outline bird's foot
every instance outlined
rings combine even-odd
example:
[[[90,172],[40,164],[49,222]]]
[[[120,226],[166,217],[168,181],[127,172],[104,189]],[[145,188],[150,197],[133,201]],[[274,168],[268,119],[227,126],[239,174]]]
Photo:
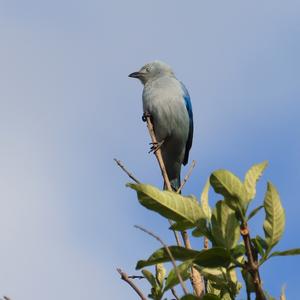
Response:
[[[153,142],[148,144],[153,145],[150,147],[150,151],[147,153],[149,153],[153,152],[154,154],[160,149],[164,142],[164,140],[163,140],[159,142],[155,142],[155,143]]]
[[[145,122],[147,121],[147,117],[150,117],[151,119],[151,114],[147,112],[144,112],[142,116],[142,121]]]

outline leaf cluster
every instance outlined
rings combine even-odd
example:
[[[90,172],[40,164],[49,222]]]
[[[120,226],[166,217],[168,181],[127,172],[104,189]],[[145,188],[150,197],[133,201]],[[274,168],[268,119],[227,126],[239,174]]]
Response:
[[[177,231],[191,230],[195,238],[204,237],[210,241],[211,248],[202,250],[193,250],[178,246],[172,246],[168,247],[176,261],[181,263],[176,267],[184,281],[190,278],[191,267],[196,268],[204,278],[207,293],[201,299],[235,299],[240,290],[242,285],[237,279],[236,269],[241,270],[248,294],[256,291],[252,271],[249,267],[249,254],[246,249],[247,245],[241,242],[241,236],[249,238],[252,258],[257,268],[272,257],[277,256],[295,255],[300,254],[300,248],[272,252],[273,248],[280,240],[283,234],[285,225],[285,213],[278,192],[272,183],[268,182],[263,202],[250,212],[248,212],[250,203],[256,197],[256,184],[267,166],[267,162],[262,162],[251,167],[246,173],[243,181],[231,172],[227,170],[216,170],[210,176],[205,185],[199,201],[193,196],[184,196],[173,192],[160,190],[153,186],[144,184],[128,184],[128,186],[136,191],[139,202],[143,206],[174,222],[170,229]],[[144,276],[151,285],[150,298],[157,300],[163,299],[166,292],[180,283],[174,268],[170,270],[168,274],[162,264],[172,261],[165,248],[160,248],[152,253],[148,258],[137,262],[136,268],[141,269]],[[247,222],[254,217],[263,209],[265,213],[265,219],[263,225],[264,237],[257,236],[251,240]],[[212,208],[209,204],[209,192],[211,187],[221,198]],[[183,295],[182,300],[200,299],[192,295]],[[156,266],[155,275],[144,267]]]

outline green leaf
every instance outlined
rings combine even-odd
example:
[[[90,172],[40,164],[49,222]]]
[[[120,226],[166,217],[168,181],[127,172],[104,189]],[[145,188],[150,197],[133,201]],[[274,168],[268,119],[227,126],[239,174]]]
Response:
[[[266,216],[263,227],[264,229],[266,239],[265,239],[268,246],[267,253],[269,253],[272,248],[277,244],[281,237],[284,231],[285,225],[285,213],[281,203],[279,195],[275,187],[269,182],[268,182],[266,195],[265,193],[264,205]]]
[[[238,177],[237,177],[232,173],[226,170],[217,170],[211,174],[210,178],[210,182],[214,189],[216,193],[223,195],[227,204],[235,211],[239,213],[244,218],[245,210],[244,204],[246,197],[246,192],[245,188],[243,184]]]
[[[205,279],[215,283],[219,285],[220,288],[227,285],[226,277],[224,275],[227,269],[218,267],[219,268],[205,268],[197,266],[196,267],[196,268]]]
[[[190,268],[192,265],[192,260],[188,260],[177,266],[177,270],[181,276],[181,277],[183,281],[187,280],[190,276]],[[174,268],[169,272],[165,285],[164,292],[172,288],[178,284],[179,284],[179,280],[176,272]]]
[[[262,205],[260,206],[259,206],[252,210],[249,215],[247,219],[248,219],[248,221],[252,218],[263,208],[265,207]]]
[[[166,274],[166,269],[165,269],[163,264],[161,263],[159,263],[155,265],[156,273],[156,279],[160,286],[161,288],[163,285]]]
[[[293,249],[292,249],[284,251],[276,251],[272,253],[269,257],[280,256],[285,256],[296,255],[300,255],[300,248],[295,248]]]
[[[201,222],[196,223],[198,224],[196,228],[192,231],[192,235],[195,237],[197,237],[206,236],[211,242],[213,239],[213,235],[212,237],[211,229],[206,225],[208,224]]]
[[[207,282],[207,288],[208,292],[212,293],[219,296],[223,299],[233,299],[230,297],[225,295],[229,292],[235,295],[238,293],[241,288],[241,284],[237,281],[237,277],[236,272],[234,269],[229,270],[224,268],[205,268],[197,267],[197,269],[205,279]]]
[[[210,220],[211,218],[211,209],[209,205],[208,196],[209,191],[210,183],[209,179],[208,179],[205,185],[200,198],[201,200],[201,205],[204,213],[207,219]]]
[[[144,269],[141,271],[143,275],[147,280],[154,289],[157,285],[156,280],[154,276],[149,270],[145,269]]]
[[[214,268],[219,267],[227,267],[230,263],[231,262],[230,255],[229,250],[228,252],[225,248],[219,247],[214,247],[209,249],[200,251],[200,252],[194,259],[194,263],[199,266],[202,267]]]
[[[267,166],[269,162],[265,161],[264,162],[257,164],[253,165],[247,172],[245,176],[244,184],[246,191],[247,195],[246,202],[249,203],[255,197],[256,193],[256,184],[260,177],[262,176],[263,172]]]
[[[238,242],[240,237],[240,233],[239,222],[236,217],[235,212],[223,201],[218,201],[213,211],[211,219],[212,229],[212,234],[215,242],[217,246],[226,247],[224,248],[230,249],[236,246]]]
[[[154,265],[158,263],[167,262],[171,261],[170,257],[165,248],[161,248],[156,251],[146,260],[141,260],[137,262],[136,269],[140,269],[144,267]],[[197,255],[201,254],[201,251],[199,251],[183,248],[185,247],[175,246],[171,246],[169,247],[168,247],[173,256],[175,260],[184,261],[197,257]]]
[[[198,251],[184,248],[185,247],[174,246],[170,246],[169,248],[175,260],[184,261],[193,259],[194,263],[200,266],[212,268],[221,266],[225,267],[230,264],[230,254],[225,248],[217,247],[211,248],[207,250]],[[154,265],[158,263],[167,262],[171,261],[171,259],[167,252],[165,248],[161,248],[156,251],[146,260],[141,260],[137,262],[136,269],[140,269],[147,266]]]
[[[191,223],[190,221],[183,220],[185,221],[180,221],[172,224],[169,228],[169,229],[178,231],[182,231],[190,229],[195,227],[195,223]]]
[[[254,246],[256,250],[260,255],[262,257],[264,257],[265,253],[264,254],[264,249],[261,244],[259,240],[255,238],[250,240],[252,241],[252,243]]]
[[[268,246],[268,245],[265,240],[266,239],[264,239],[258,235],[257,235],[255,239],[258,241],[264,250],[267,250]]]
[[[207,292],[215,295],[220,296],[220,292],[221,294],[220,288],[215,287],[215,283],[212,281],[208,279],[207,280],[205,276],[204,278],[206,279],[207,285],[206,283]]]
[[[162,191],[150,185],[142,184],[134,184],[130,183],[126,185],[137,191],[137,195],[140,203],[147,208],[156,212],[166,218],[173,220],[177,222],[186,221],[193,223],[197,221],[202,218],[205,219],[205,216],[200,206],[194,197],[185,197],[181,195],[174,192],[166,191]]]
[[[232,248],[230,252],[232,257],[235,259],[236,259],[244,255],[245,253],[245,246],[242,244],[238,244],[240,245],[236,245],[233,249]]]

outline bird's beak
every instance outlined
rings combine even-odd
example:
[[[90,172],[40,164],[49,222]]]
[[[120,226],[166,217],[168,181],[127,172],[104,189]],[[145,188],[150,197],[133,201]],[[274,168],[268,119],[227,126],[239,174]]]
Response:
[[[140,78],[141,74],[140,72],[134,72],[130,74],[129,73],[128,77],[135,78]]]

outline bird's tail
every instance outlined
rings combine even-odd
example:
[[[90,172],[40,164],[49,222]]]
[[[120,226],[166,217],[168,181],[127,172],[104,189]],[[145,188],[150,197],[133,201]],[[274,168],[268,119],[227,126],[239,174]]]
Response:
[[[177,177],[177,178],[170,180],[171,188],[172,186],[173,191],[177,192],[177,191],[179,188],[181,184],[180,176]]]

